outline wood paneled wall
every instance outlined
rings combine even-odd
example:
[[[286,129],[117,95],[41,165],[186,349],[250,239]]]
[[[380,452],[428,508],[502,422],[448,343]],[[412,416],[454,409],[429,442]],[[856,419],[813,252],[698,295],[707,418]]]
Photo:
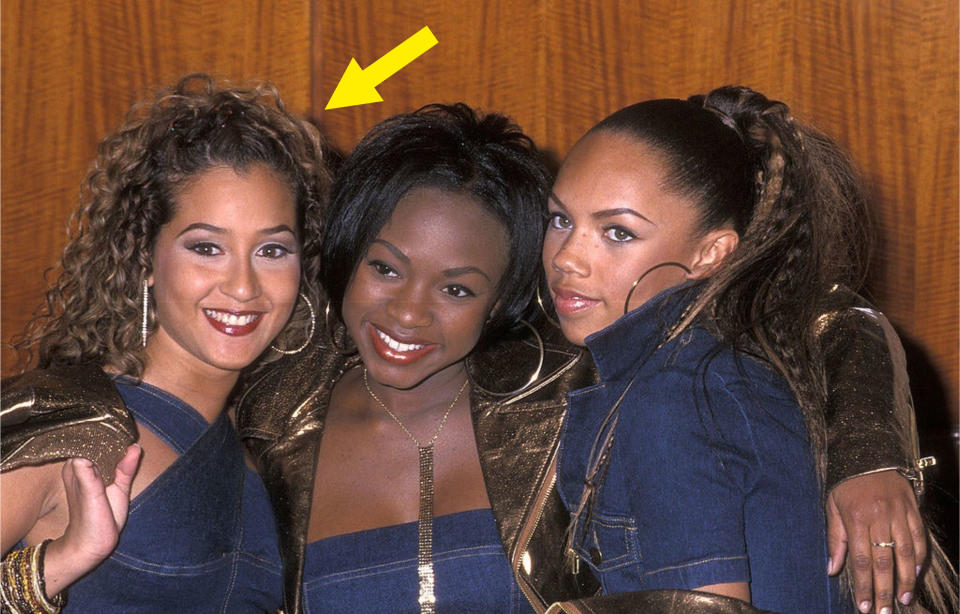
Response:
[[[8,0],[2,3],[2,242],[2,337],[7,342],[40,299],[43,269],[53,264],[64,241],[63,226],[98,140],[117,125],[129,103],[187,71],[201,70],[236,79],[268,78],[277,83],[292,109],[310,114],[338,147],[347,151],[378,119],[431,102],[462,100],[485,109],[506,111],[558,159],[596,121],[621,106],[650,97],[684,97],[728,82],[748,85],[789,103],[797,114],[833,136],[852,152],[872,189],[878,242],[868,287],[873,298],[889,315],[908,342],[923,412],[944,413],[957,422],[958,362],[958,6],[954,0],[646,0],[562,2],[553,0],[473,1],[342,0],[310,2],[253,0],[38,2]],[[440,44],[379,87],[385,103],[324,112],[323,108],[351,56],[364,67],[425,25],[430,25]],[[4,348],[3,372],[11,372],[11,354]]]
[[[66,241],[66,223],[78,200],[79,188],[99,141],[120,124],[132,102],[151,98],[155,88],[175,82],[183,74],[200,70],[235,79],[268,78],[278,84],[292,110],[306,114],[310,107],[310,5],[292,0],[250,0],[221,2],[186,0],[100,0],[91,3],[80,0],[5,0],[2,4],[2,156],[0,199],[2,220],[2,302],[2,374],[11,374],[16,360],[7,343],[21,330],[43,295],[45,270],[54,265]]]

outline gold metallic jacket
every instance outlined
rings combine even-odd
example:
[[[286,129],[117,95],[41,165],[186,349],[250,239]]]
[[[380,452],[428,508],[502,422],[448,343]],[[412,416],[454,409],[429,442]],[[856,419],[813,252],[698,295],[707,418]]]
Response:
[[[136,425],[112,382],[99,366],[89,364],[37,370],[3,380],[0,398],[0,451],[3,455],[0,470],[7,471],[23,466],[64,460],[73,457],[85,457],[95,463],[105,484],[112,482],[116,465],[124,455],[126,448],[138,438]]]
[[[551,612],[719,612],[758,612],[747,604],[726,598],[687,591],[656,591],[597,597],[598,585],[583,565],[577,575],[561,550],[569,518],[555,489],[557,451],[567,392],[596,382],[592,363],[586,354],[570,346],[552,330],[541,379],[521,393],[503,396],[495,392],[517,389],[526,379],[538,353],[531,342],[509,341],[475,352],[467,362],[471,381],[471,409],[483,475],[501,539],[519,585],[538,613],[557,601]],[[301,354],[275,362],[253,377],[238,406],[237,423],[242,437],[256,458],[275,507],[284,561],[285,607],[287,614],[301,613],[301,585],[315,466],[331,391],[344,372],[360,363],[356,356],[345,357],[332,349],[324,331],[318,331],[314,344]],[[835,293],[817,324],[827,364],[830,401],[827,418],[829,432],[828,487],[856,474],[891,468],[912,468],[915,460],[915,436],[912,412],[899,343],[883,315],[856,301],[855,294]],[[337,331],[337,346],[343,347],[343,328]]]

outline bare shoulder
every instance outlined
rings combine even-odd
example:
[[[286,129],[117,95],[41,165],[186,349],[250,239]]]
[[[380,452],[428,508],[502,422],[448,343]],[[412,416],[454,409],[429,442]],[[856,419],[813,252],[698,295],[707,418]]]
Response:
[[[50,525],[66,524],[65,496],[61,475],[66,460],[38,465],[25,466],[0,473],[0,515],[3,519],[0,535],[0,546],[5,553],[21,539],[39,529],[44,530]],[[57,520],[62,510],[63,516],[62,523]],[[44,537],[58,537],[59,533],[53,535],[44,535]]]

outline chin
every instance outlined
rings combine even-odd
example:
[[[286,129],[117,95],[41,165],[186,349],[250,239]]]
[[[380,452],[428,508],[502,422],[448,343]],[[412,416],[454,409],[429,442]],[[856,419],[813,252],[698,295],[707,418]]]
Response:
[[[585,346],[585,338],[591,333],[585,332],[578,327],[570,325],[565,325],[561,320],[561,330],[565,338],[571,343],[581,347]]]

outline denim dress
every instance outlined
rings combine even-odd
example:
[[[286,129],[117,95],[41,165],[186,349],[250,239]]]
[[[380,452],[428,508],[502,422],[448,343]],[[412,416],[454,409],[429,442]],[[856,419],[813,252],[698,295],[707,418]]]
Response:
[[[69,589],[65,612],[102,613],[220,613],[275,612],[281,603],[281,570],[276,529],[268,496],[259,476],[246,467],[240,442],[226,412],[209,425],[196,410],[159,388],[120,377],[115,382],[127,406],[141,428],[148,428],[181,456],[131,502],[127,521],[114,554]]]
[[[308,614],[334,613],[338,614],[383,612],[415,614],[419,612],[417,561],[417,523],[413,522],[330,537],[307,544],[304,572],[304,612]],[[436,577],[436,611],[440,614],[533,613],[532,609],[516,582],[502,545],[491,509],[479,509],[439,516],[434,519],[433,559]]]
[[[787,383],[766,362],[734,351],[697,326],[658,347],[666,331],[689,303],[691,290],[668,290],[586,340],[601,378],[597,385],[570,393],[558,464],[558,491],[570,511],[577,511],[584,489],[592,487],[592,499],[574,525],[573,546],[582,564],[589,565],[607,594],[648,589],[692,589],[717,583],[748,582],[754,606],[778,612],[851,612],[849,601],[840,598],[837,582],[825,574],[828,560],[821,492],[802,413]]]

